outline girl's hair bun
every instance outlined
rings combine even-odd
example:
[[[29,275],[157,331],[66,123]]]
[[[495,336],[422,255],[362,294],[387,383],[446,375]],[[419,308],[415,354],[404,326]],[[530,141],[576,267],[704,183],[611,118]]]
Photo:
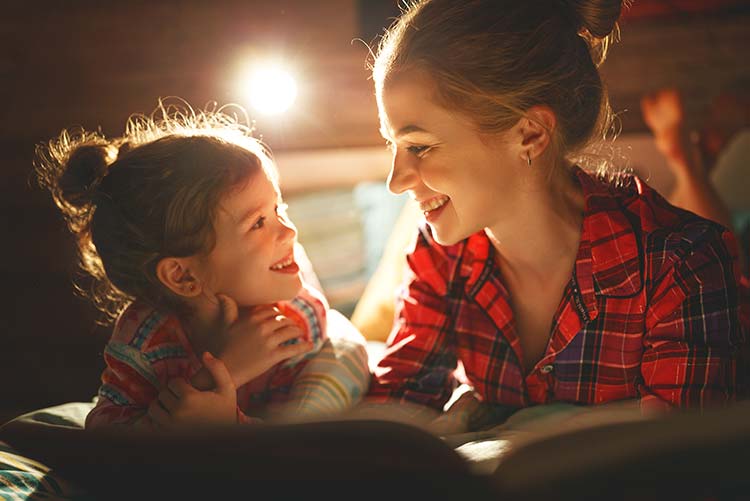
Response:
[[[109,165],[117,158],[117,149],[108,144],[81,144],[72,151],[67,159],[66,166],[59,180],[59,185],[62,197],[71,205],[80,207],[91,203],[95,198],[97,187],[108,171]]]
[[[578,29],[587,31],[590,36],[596,39],[603,39],[612,33],[621,14],[623,4],[623,0],[565,0],[575,14],[579,24]]]

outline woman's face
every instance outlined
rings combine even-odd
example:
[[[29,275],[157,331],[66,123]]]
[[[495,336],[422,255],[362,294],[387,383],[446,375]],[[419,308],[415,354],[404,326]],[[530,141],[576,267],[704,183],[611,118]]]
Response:
[[[238,304],[246,306],[272,303],[277,301],[292,299],[301,287],[300,270],[295,260],[294,249],[297,233],[295,227],[287,217],[278,187],[263,170],[259,170],[237,189],[232,190],[221,199],[214,222],[216,242],[208,256],[201,258],[198,266],[202,280],[209,292],[226,294],[236,300]]]
[[[513,216],[513,210],[523,176],[522,169],[528,168],[524,156],[518,124],[507,131],[496,134],[480,134],[470,119],[463,115],[439,106],[433,98],[433,83],[421,73],[412,72],[398,76],[385,87],[378,99],[381,121],[381,132],[390,145],[393,153],[393,161],[388,180],[389,190],[395,194],[406,192],[418,203],[438,242],[445,245],[451,245],[482,229],[494,226]]]

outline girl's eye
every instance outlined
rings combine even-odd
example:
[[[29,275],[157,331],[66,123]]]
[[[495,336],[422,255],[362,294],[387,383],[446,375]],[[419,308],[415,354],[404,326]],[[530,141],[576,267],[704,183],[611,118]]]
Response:
[[[286,215],[287,210],[289,206],[285,203],[280,203],[275,207],[275,211],[277,215],[282,215],[282,216]]]
[[[261,216],[251,228],[251,230],[256,230],[262,228],[264,225],[266,217],[262,216]]]

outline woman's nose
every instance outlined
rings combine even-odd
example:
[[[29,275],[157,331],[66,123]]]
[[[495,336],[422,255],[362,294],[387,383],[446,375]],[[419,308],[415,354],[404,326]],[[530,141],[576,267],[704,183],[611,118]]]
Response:
[[[388,176],[387,185],[390,192],[395,195],[401,194],[414,186],[418,181],[418,174],[409,160],[403,153],[396,151],[393,156],[392,166]]]

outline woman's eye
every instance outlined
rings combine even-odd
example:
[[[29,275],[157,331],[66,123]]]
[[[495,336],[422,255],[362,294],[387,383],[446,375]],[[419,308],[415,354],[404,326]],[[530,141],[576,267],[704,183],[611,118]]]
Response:
[[[265,220],[266,218],[263,216],[261,216],[255,223],[251,228],[251,230],[256,230],[261,228],[264,226]]]
[[[429,149],[429,146],[415,145],[406,148],[408,152],[418,157],[425,154]]]

